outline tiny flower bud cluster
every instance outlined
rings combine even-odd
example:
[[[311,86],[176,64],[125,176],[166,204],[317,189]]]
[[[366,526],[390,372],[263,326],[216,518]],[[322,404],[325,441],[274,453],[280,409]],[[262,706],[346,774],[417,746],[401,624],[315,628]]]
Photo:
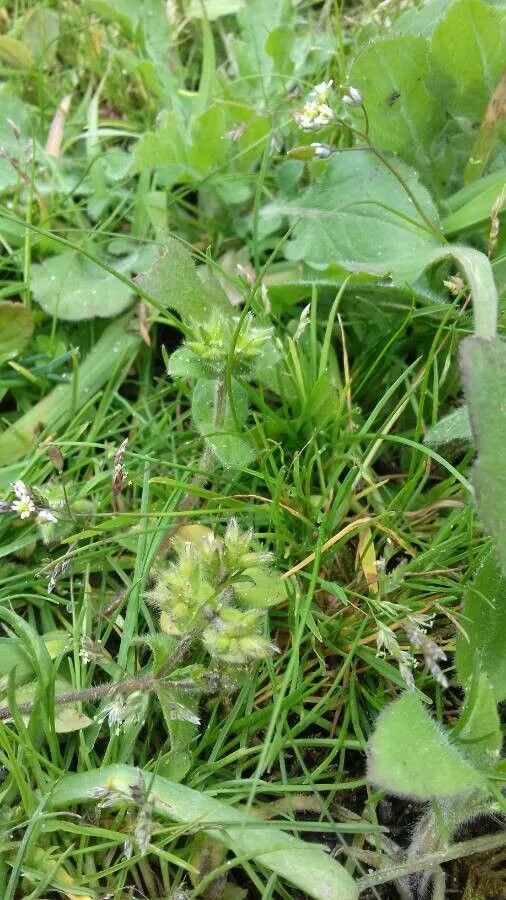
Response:
[[[253,550],[251,546],[253,536],[251,532],[241,532],[234,518],[230,523],[223,538],[218,538],[210,531],[197,542],[184,542],[176,546],[177,558],[175,562],[158,572],[156,585],[148,594],[148,599],[162,611],[162,627],[165,632],[178,636],[194,631],[200,635],[203,645],[211,657],[235,665],[244,665],[253,660],[266,658],[276,648],[260,634],[265,616],[265,609],[271,602],[276,591],[277,575],[266,570],[271,558],[269,554]],[[258,593],[253,591],[259,585]]]
[[[333,80],[319,83],[309,94],[302,110],[295,116],[295,120],[299,128],[307,132],[314,131],[333,123],[334,118],[334,113],[328,102],[330,93],[333,86]]]
[[[236,335],[239,318],[235,317],[224,318],[216,314],[207,322],[193,323],[193,338],[185,342],[185,347],[201,360],[208,363],[214,374],[221,374],[225,367],[230,355],[234,361],[234,371],[245,375],[252,362],[262,351],[272,336],[273,328],[255,327],[255,320],[252,314],[248,314],[243,321],[240,331]]]

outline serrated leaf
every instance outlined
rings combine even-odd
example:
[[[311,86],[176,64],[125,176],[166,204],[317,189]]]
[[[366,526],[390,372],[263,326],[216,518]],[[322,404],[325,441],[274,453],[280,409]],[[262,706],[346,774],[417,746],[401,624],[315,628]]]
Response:
[[[473,481],[480,518],[487,533],[493,538],[502,572],[506,574],[506,521],[504,512],[506,508],[506,470],[504,452],[506,444],[506,419],[504,405],[504,398],[506,394],[506,343],[500,339],[486,340],[476,337],[470,337],[461,342],[460,357],[475,446],[477,450],[477,459],[473,466]]]
[[[135,295],[129,286],[95,263],[81,255],[76,251],[69,251],[45,260],[31,269],[31,288],[37,301],[47,313],[68,321],[78,321],[98,317],[112,317],[117,315],[130,305]],[[114,259],[114,267],[121,275],[129,277],[133,272],[140,271],[153,259],[154,252],[150,251],[149,257],[145,252],[135,252],[119,260]]]
[[[444,108],[456,115],[468,116],[476,121],[480,121],[504,68],[506,56],[506,9],[492,7],[481,0],[457,0],[448,10],[442,20],[435,28],[432,40],[432,69],[428,84],[431,91],[440,101]]]
[[[144,291],[152,297],[161,307],[176,310],[185,320],[205,321],[215,309],[219,309],[226,314],[230,314],[232,309],[224,292],[216,291],[212,294],[202,282],[191,256],[179,240],[171,238],[166,244],[164,250],[146,274],[139,277],[138,281]]]
[[[420,699],[413,693],[408,693],[388,706],[380,715],[368,748],[368,777],[371,782],[389,792],[421,800],[455,797],[485,786],[485,778],[450,740],[448,733],[431,718]]]
[[[407,9],[393,24],[392,31],[398,34],[410,34],[430,38],[436,26],[443,17],[446,11],[456,0],[430,0],[422,7],[412,7]]]
[[[3,300],[0,304],[0,366],[7,361],[16,357],[22,352],[29,342],[33,331],[33,320],[31,311],[21,304]]]
[[[462,406],[445,416],[434,425],[429,428],[424,438],[424,442],[428,444],[436,444],[447,443],[453,441],[472,441],[472,433],[469,412],[467,406]]]
[[[301,260],[316,268],[326,268],[333,262],[352,272],[363,271],[380,276],[389,274],[398,279],[413,281],[420,275],[434,252],[444,240],[429,230],[398,180],[381,161],[368,151],[349,153],[336,153],[325,165],[323,176],[302,193],[298,201],[270,205],[263,210],[263,216],[284,215],[294,222],[293,236],[286,249],[286,256],[293,260]],[[429,194],[420,184],[414,171],[396,159],[394,163],[431,222],[438,228],[438,216]]]
[[[486,556],[466,590],[461,623],[466,635],[458,633],[456,644],[456,666],[460,684],[465,686],[473,675],[477,667],[486,674],[494,690],[495,702],[499,703],[506,699],[506,579],[502,573],[495,554],[491,552]]]
[[[428,63],[429,44],[424,38],[406,34],[377,39],[364,47],[353,62],[349,75],[349,82],[361,91],[365,101],[369,124],[369,134],[375,146],[396,152],[405,160],[417,166],[427,166],[430,162],[428,154],[431,143],[442,127],[444,120],[441,106],[424,86]],[[357,111],[357,116],[363,120],[363,114]]]

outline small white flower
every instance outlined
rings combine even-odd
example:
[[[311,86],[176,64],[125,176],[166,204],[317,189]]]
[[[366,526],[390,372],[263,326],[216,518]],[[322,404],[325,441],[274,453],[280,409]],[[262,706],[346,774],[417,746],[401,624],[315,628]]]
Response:
[[[333,79],[323,82],[315,86],[309,96],[310,100],[315,100],[319,104],[326,104],[333,86]]]
[[[35,505],[29,496],[25,495],[24,497],[18,500],[12,502],[12,511],[17,512],[19,516],[22,520],[30,518],[32,514],[36,509]]]

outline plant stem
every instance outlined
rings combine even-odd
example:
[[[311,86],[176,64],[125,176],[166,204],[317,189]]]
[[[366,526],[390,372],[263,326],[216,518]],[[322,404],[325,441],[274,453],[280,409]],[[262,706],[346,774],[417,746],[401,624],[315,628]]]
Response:
[[[214,453],[210,444],[206,443],[198,465],[198,471],[193,477],[190,483],[190,488],[197,489],[202,488],[209,479],[210,471],[213,465]],[[215,405],[213,419],[213,427],[221,431],[225,420],[226,410],[226,386],[225,377],[221,376],[216,382]],[[185,517],[178,522],[177,528],[171,527],[167,532],[161,542],[157,554],[158,558],[164,558],[170,547],[175,533],[185,522]],[[186,494],[180,509],[185,512],[191,511],[197,502],[197,497],[190,489]]]
[[[358,880],[357,885],[360,893],[368,888],[396,880],[419,871],[428,870],[445,862],[502,847],[506,844],[506,833],[501,833],[475,838],[454,844],[449,847],[427,854],[417,859],[385,868],[371,875],[364,876]]]
[[[70,691],[55,695],[54,700],[55,706],[70,704],[78,702],[94,702],[108,696],[127,695],[136,691],[154,692],[160,689],[171,689],[186,692],[194,692],[199,689],[192,680],[188,679],[177,681],[164,681],[160,677],[146,674],[131,678],[124,681],[92,686],[82,689]],[[37,704],[38,700],[31,700],[17,704],[17,711],[23,715],[30,714]],[[0,707],[0,721],[6,721],[12,717],[12,713],[9,707]]]

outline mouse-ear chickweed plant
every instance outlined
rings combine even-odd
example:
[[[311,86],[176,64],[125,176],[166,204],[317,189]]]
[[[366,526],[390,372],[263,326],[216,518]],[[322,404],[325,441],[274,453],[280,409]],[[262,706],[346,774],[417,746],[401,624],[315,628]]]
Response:
[[[0,822],[0,896],[141,896],[240,900],[255,896],[353,900],[394,880],[404,900],[444,900],[449,892],[444,864],[479,850],[505,847],[505,832],[463,840],[462,825],[506,818],[502,712],[506,696],[506,412],[506,348],[500,299],[506,288],[505,187],[506,7],[496,0],[439,0],[344,4],[244,2],[44,3],[8,3],[1,21],[0,52],[6,76],[0,86],[1,293],[0,310],[0,622]],[[502,896],[505,881],[470,864],[464,898]],[[409,819],[408,833],[387,833],[386,792]]]

